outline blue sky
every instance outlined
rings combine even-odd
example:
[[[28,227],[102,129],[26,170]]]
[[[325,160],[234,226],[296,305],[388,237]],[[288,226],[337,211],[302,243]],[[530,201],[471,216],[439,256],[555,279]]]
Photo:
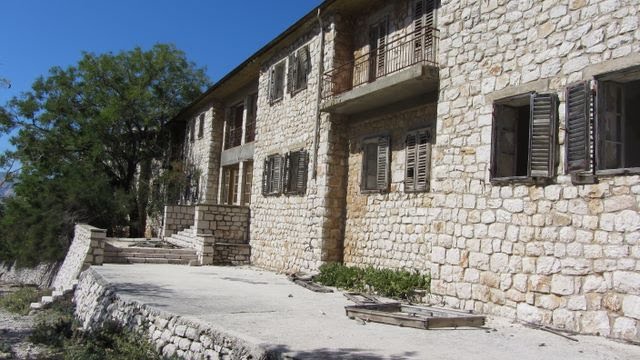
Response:
[[[214,0],[0,0],[0,76],[11,81],[11,89],[0,88],[0,105],[4,105],[9,99],[29,89],[33,81],[40,75],[45,75],[52,66],[65,67],[77,63],[83,51],[101,53],[132,49],[137,46],[147,49],[157,43],[172,43],[185,52],[188,58],[199,66],[206,66],[209,77],[215,82],[304,15],[322,2],[321,0],[252,0],[236,1]],[[0,138],[0,152],[7,148],[7,137]]]

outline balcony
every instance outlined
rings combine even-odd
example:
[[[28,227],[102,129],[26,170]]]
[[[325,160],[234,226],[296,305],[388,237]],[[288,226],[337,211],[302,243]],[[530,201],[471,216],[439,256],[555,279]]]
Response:
[[[436,28],[428,31],[420,30],[393,40],[358,57],[351,61],[341,64],[325,73],[323,80],[323,100],[321,104],[321,111],[338,114],[356,114],[393,104],[416,99],[423,95],[438,89],[439,75],[437,60],[437,53],[439,32]]]

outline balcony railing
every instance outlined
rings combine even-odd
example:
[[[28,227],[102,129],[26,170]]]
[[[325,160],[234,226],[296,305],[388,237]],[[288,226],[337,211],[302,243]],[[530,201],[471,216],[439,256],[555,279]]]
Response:
[[[225,144],[224,149],[228,149],[239,146],[241,145],[242,135],[242,128],[241,126],[239,127],[229,127],[226,129],[225,140]]]
[[[399,71],[416,64],[437,65],[437,50],[439,38],[439,29],[422,29],[405,35],[352,60],[342,64],[324,73],[323,98],[327,99],[331,97],[350,90],[360,85],[372,82],[380,78]]]

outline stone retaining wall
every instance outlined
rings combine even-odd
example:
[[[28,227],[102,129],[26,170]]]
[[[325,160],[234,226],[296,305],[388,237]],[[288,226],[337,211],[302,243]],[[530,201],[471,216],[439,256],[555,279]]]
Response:
[[[194,224],[195,207],[188,205],[173,205],[169,206],[165,206],[164,213],[164,221],[162,231],[162,238],[170,237],[170,236],[189,227]]]
[[[234,335],[206,324],[174,315],[134,301],[124,299],[114,292],[105,279],[91,268],[81,274],[74,296],[74,302],[76,306],[76,316],[85,330],[92,330],[100,328],[106,321],[114,321],[144,336],[166,357],[176,356],[188,359],[250,359],[257,360],[270,358],[266,350]]]
[[[40,288],[48,288],[51,284],[55,276],[60,265],[60,263],[46,263],[40,264],[34,267],[19,267],[14,263],[8,263],[0,262],[0,282],[25,285],[34,285]]]
[[[106,234],[106,230],[97,228],[84,224],[76,224],[74,231],[74,238],[62,264],[52,284],[53,289],[62,292],[72,289],[75,282],[81,271],[92,265],[102,265],[104,257],[104,251]]]
[[[240,244],[244,244],[248,243],[249,217],[249,207],[230,205],[197,205],[195,208],[195,218],[194,223],[196,231],[196,235],[213,235],[217,241],[228,243]]]

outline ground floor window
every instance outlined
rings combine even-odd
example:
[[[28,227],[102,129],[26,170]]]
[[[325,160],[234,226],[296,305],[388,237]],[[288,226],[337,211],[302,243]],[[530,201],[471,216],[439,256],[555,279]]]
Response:
[[[253,170],[253,161],[248,161],[243,164],[243,182],[242,201],[242,205],[248,206],[251,201],[252,182]]]
[[[431,129],[420,129],[408,133],[405,140],[405,151],[406,155],[405,168],[405,191],[409,192],[428,191],[431,154],[431,143],[432,136]]]
[[[238,192],[239,170],[239,164],[228,166],[223,167],[223,176],[221,204],[231,205],[235,204]]]
[[[286,194],[305,194],[306,190],[308,161],[309,161],[308,153],[304,150],[299,150],[290,152],[285,157],[285,182],[284,180]]]
[[[389,179],[390,147],[389,136],[378,136],[364,139],[362,148],[363,152],[361,188],[362,192],[368,192],[373,191],[380,192],[384,192],[388,191],[389,185]]]

